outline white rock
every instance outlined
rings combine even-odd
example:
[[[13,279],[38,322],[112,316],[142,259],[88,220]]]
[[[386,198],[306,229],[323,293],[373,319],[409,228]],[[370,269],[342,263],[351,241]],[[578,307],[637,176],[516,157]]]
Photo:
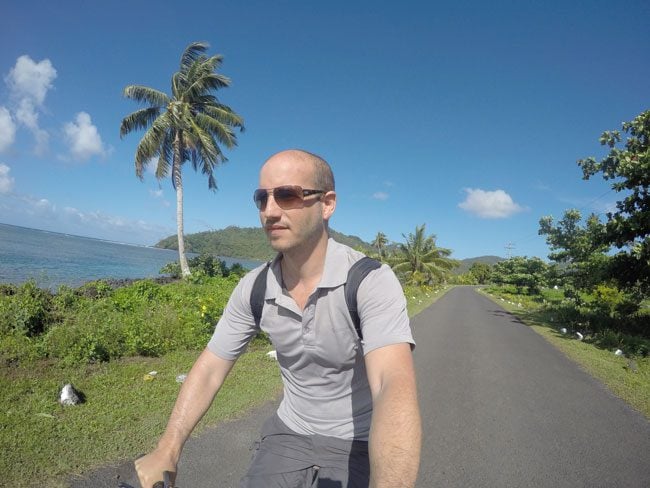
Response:
[[[554,290],[558,290],[559,288],[556,284],[553,288]]]
[[[154,377],[158,374],[157,371],[151,371],[147,374],[150,376]]]
[[[567,333],[567,329],[565,328],[561,328],[560,331],[562,334],[566,334]]]
[[[616,349],[614,352],[615,355],[618,356],[623,356],[623,351],[620,349]]]
[[[270,358],[277,360],[277,351],[273,350],[266,353],[266,355]]]
[[[79,392],[74,388],[72,384],[68,383],[62,389],[60,393],[59,400],[60,404],[66,406],[73,406],[82,403]]]

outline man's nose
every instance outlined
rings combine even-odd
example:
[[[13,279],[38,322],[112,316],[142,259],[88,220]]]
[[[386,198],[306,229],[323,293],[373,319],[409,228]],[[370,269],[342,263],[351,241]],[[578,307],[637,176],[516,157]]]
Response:
[[[261,213],[266,217],[273,217],[281,215],[281,209],[276,202],[272,193],[269,193],[267,197],[267,201]]]

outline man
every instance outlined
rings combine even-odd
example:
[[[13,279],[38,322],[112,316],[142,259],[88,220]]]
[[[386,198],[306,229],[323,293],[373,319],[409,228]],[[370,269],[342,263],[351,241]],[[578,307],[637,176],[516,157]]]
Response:
[[[325,486],[387,488],[414,487],[419,463],[421,430],[412,357],[413,344],[402,289],[388,265],[371,272],[360,285],[357,297],[363,340],[356,335],[342,292],[349,267],[363,255],[328,238],[328,222],[337,206],[333,175],[328,164],[321,158],[305,151],[287,150],[270,157],[260,170],[260,187],[254,194],[262,225],[272,246],[278,253],[268,272],[264,308],[260,328],[268,333],[276,349],[284,385],[284,396],[276,415],[266,422],[249,470],[241,483],[241,488],[295,488]],[[257,330],[250,306],[250,294],[256,276],[262,271],[263,266],[247,274],[236,287],[208,345],[197,360],[182,387],[166,429],[155,451],[135,462],[141,484],[147,488],[162,477],[162,471],[175,471],[184,443],[209,406],[235,362]]]

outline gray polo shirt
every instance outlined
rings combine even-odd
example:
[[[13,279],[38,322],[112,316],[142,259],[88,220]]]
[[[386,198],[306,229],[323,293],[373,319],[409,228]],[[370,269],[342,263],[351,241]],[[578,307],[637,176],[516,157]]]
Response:
[[[300,310],[282,283],[280,257],[276,257],[267,276],[265,302],[260,326],[270,337],[276,350],[284,385],[284,396],[277,413],[289,428],[300,434],[308,435],[317,434],[347,439],[368,440],[372,411],[372,400],[366,373],[364,355],[377,348],[398,343],[414,343],[409,324],[405,298],[400,284],[389,266],[385,265],[369,274],[360,285],[357,297],[363,340],[359,340],[346,305],[343,288],[349,268],[364,255],[329,238],[323,274],[320,282],[308,299],[304,310]],[[234,360],[244,351],[250,339],[257,333],[250,305],[250,295],[255,278],[264,267],[260,266],[243,277],[233,292],[208,346],[215,355],[228,360]]]

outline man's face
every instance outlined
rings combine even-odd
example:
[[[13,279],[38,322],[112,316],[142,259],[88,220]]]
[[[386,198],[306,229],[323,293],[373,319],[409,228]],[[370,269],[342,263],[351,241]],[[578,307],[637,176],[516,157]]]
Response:
[[[280,208],[273,195],[269,193],[266,205],[260,211],[260,221],[274,250],[285,253],[294,250],[298,250],[303,246],[316,243],[326,230],[325,220],[329,218],[329,212],[323,211],[322,194],[318,194],[304,197],[304,202],[300,205],[290,208]],[[322,190],[314,187],[314,167],[312,163],[291,152],[284,152],[274,156],[265,163],[260,172],[259,188],[270,189],[286,185],[296,185],[306,189]]]

